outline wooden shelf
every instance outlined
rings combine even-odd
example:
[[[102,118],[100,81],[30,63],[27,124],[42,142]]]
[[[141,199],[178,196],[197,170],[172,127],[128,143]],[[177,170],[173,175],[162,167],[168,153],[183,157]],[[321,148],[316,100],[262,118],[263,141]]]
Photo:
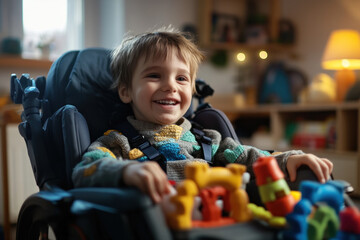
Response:
[[[251,51],[262,50],[266,50],[274,52],[275,51],[286,51],[290,50],[295,46],[288,44],[283,44],[273,43],[258,45],[254,45],[243,43],[210,43],[206,44],[202,44],[201,47],[211,50],[243,50],[245,49]]]
[[[212,97],[214,98],[209,98],[209,102],[216,108],[218,108],[227,113],[232,113],[230,114],[236,113],[240,114],[255,113],[271,113],[272,111],[283,112],[292,112],[323,111],[348,110],[358,110],[360,106],[360,102],[358,101],[337,103],[300,104],[267,104],[247,106],[246,105],[238,106],[228,102],[224,102],[218,101],[218,97]]]
[[[228,0],[225,2],[220,2],[223,0],[200,0],[198,8],[199,10],[199,45],[203,48],[210,50],[244,50],[253,51],[257,50],[280,51],[286,51],[293,48],[293,44],[285,44],[277,43],[278,37],[280,14],[281,4],[280,0],[270,0],[268,3],[268,22],[266,26],[268,34],[269,43],[259,45],[236,42],[214,42],[211,38],[213,31],[212,20],[214,12],[217,12],[219,5],[223,5],[227,4],[233,6],[233,8],[238,9],[235,14],[230,12],[230,14],[237,17],[243,17],[240,13],[245,8],[246,4],[245,0]],[[239,5],[242,1],[243,3],[241,6]],[[244,21],[243,19],[240,20]]]
[[[23,58],[20,56],[4,55],[0,55],[0,68],[27,68],[46,69],[50,69],[51,66],[53,62],[49,60],[43,59],[29,59]]]

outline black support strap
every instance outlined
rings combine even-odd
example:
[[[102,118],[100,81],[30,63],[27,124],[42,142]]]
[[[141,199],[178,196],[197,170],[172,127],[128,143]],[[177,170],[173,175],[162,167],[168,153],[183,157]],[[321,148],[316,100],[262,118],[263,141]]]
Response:
[[[152,146],[148,140],[143,136],[139,134],[137,130],[126,120],[116,125],[116,129],[126,136],[129,140],[131,148],[136,148],[143,152],[148,159],[152,161],[156,161],[160,166],[166,174],[166,158],[161,154],[160,154],[158,150]],[[204,132],[198,127],[194,127],[190,130],[195,136],[197,141],[198,141],[202,148],[203,154],[203,159],[207,161],[209,165],[212,165],[212,139],[206,136]]]
[[[144,136],[140,135],[134,127],[127,121],[123,121],[116,126],[116,129],[126,136],[129,140],[129,141],[131,148],[136,148],[143,152],[144,154],[149,160],[157,162],[164,172],[166,173],[166,160],[164,156],[158,152],[158,150],[153,147],[150,143]]]
[[[203,159],[207,161],[209,165],[212,165],[212,142],[211,138],[207,137],[203,131],[195,127],[194,126],[191,130],[191,131],[195,136],[198,142],[200,142],[203,152]]]

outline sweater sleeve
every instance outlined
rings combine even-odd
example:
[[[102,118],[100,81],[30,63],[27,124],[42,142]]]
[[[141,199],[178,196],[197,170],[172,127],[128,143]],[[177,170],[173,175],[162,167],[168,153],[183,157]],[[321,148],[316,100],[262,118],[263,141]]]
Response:
[[[259,157],[268,156],[272,155],[267,151],[261,150],[255,147],[244,145],[241,144],[231,138],[226,138],[220,142],[219,148],[217,152],[214,157],[214,162],[218,165],[225,165],[229,163],[237,163],[245,165],[247,168],[247,170],[253,178],[254,176],[252,165]],[[293,155],[304,154],[302,151],[293,150],[284,152],[273,156],[277,161],[281,170],[287,175],[286,166],[287,161],[289,156]]]
[[[118,187],[123,185],[122,180],[122,171],[125,166],[133,162],[130,160],[124,160],[124,153],[128,152],[129,148],[127,139],[122,135],[116,132],[111,133],[101,137],[90,145],[86,153],[82,156],[82,160],[73,168],[72,179],[75,187]]]

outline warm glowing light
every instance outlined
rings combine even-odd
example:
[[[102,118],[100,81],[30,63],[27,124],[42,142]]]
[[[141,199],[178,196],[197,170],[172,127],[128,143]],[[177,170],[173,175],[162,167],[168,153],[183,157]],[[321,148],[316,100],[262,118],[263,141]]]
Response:
[[[263,50],[259,52],[259,57],[262,59],[267,59],[268,55],[269,54],[265,51]]]
[[[353,70],[360,69],[360,35],[358,31],[346,29],[336,30],[331,33],[327,43],[325,49],[322,60],[322,65],[324,69],[337,70],[335,75],[336,89],[336,95],[337,101],[343,101],[345,98],[348,91],[354,84],[356,80],[356,76]]]
[[[239,62],[241,62],[245,61],[246,57],[247,56],[243,53],[241,52],[237,54],[237,57],[236,57]]]
[[[344,68],[348,68],[350,65],[350,64],[349,60],[345,59],[342,59],[341,63],[342,61],[342,65]]]
[[[351,69],[360,69],[360,35],[357,31],[353,30],[337,30],[332,32],[326,45],[322,60],[322,65],[324,69],[335,70],[339,70],[344,68]]]

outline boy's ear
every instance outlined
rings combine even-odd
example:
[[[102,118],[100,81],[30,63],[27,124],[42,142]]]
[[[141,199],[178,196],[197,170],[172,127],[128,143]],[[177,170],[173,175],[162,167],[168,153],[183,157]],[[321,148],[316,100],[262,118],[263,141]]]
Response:
[[[131,98],[129,89],[123,86],[122,86],[118,88],[118,92],[119,96],[122,101],[122,102],[126,103],[130,103],[132,99]]]

